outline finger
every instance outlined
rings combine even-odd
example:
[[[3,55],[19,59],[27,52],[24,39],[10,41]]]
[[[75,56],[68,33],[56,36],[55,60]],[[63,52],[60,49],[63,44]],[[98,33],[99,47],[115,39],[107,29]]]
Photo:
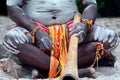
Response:
[[[45,50],[44,44],[41,42],[40,46],[42,50]]]
[[[77,35],[78,31],[79,33],[81,29],[79,28],[77,28],[73,30],[70,32],[70,35],[72,35],[76,33]]]
[[[45,49],[49,49],[48,45],[47,44],[46,37],[43,37],[41,40],[42,43]]]
[[[50,47],[49,45],[50,49],[53,49],[53,45],[52,47],[53,43],[52,41],[49,41]]]
[[[84,31],[80,31],[75,35],[79,36],[81,35],[85,36],[85,32]]]
[[[44,40],[43,44],[45,48],[45,49],[49,50],[49,47],[46,40],[45,42]]]
[[[53,45],[52,47],[53,43],[52,40],[49,38],[47,38],[46,41],[50,50],[53,49]]]
[[[81,31],[75,35],[79,37],[79,43],[82,42],[86,35],[84,31]]]
[[[45,49],[42,43],[40,43],[39,47],[42,51],[43,50]]]
[[[52,44],[51,40],[47,39],[46,40],[47,49],[49,49],[50,50],[52,46]]]
[[[52,40],[48,37],[47,36],[45,40],[46,42],[47,48],[48,50],[53,49],[52,44],[53,44]]]
[[[43,42],[46,42],[42,39],[41,38],[40,45],[42,50],[46,50],[46,47],[45,47]]]

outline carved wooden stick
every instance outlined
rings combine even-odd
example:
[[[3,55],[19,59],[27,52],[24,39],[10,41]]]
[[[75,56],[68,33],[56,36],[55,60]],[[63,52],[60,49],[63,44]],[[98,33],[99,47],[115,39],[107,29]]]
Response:
[[[72,34],[70,41],[68,54],[68,58],[64,72],[62,76],[62,80],[78,80],[79,79],[78,74],[78,69],[77,60],[77,56],[78,42],[78,37],[74,34],[73,36]],[[79,23],[81,19],[81,14],[80,13],[76,13],[74,17],[74,24],[77,23]]]

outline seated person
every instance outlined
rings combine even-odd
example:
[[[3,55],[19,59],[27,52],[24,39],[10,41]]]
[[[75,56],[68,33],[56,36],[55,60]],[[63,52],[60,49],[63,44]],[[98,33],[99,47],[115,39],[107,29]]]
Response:
[[[8,13],[11,19],[15,22],[17,26],[9,31],[5,36],[3,42],[4,47],[12,54],[16,56],[22,63],[31,67],[38,69],[41,74],[45,77],[51,78],[58,77],[61,73],[62,75],[62,68],[64,67],[66,58],[66,53],[68,49],[69,40],[71,35],[76,34],[79,39],[78,50],[78,65],[79,77],[83,77],[86,76],[91,77],[94,73],[94,68],[88,66],[93,66],[96,61],[96,57],[99,56],[99,59],[104,57],[107,58],[106,56],[111,56],[111,50],[113,50],[118,44],[118,35],[112,30],[94,23],[96,18],[97,12],[97,5],[96,0],[81,0],[82,5],[83,3],[84,9],[82,13],[82,18],[81,22],[74,24],[73,25],[73,20],[75,13],[79,12],[76,4],[76,0],[7,0],[7,5]],[[61,65],[62,61],[63,61],[64,65]],[[113,64],[114,58],[111,63]],[[107,65],[111,66],[109,63]],[[57,66],[52,66],[55,64]],[[52,70],[57,69],[54,71]],[[108,62],[107,60],[106,63]]]

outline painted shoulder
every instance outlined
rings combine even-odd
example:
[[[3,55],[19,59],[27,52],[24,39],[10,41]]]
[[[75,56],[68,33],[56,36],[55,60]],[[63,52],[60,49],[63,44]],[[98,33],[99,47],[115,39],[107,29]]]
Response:
[[[6,0],[6,5],[9,6],[22,5],[23,1],[24,0]]]

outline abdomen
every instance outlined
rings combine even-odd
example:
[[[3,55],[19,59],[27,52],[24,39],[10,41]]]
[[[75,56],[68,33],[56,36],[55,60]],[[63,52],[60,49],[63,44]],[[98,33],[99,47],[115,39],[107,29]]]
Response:
[[[74,0],[28,0],[30,1],[26,1],[26,5],[23,6],[23,8],[26,14],[33,20],[41,23],[45,25],[58,24],[66,23],[67,22],[71,20],[72,18],[73,20],[74,13],[78,11],[76,4],[76,1]]]

